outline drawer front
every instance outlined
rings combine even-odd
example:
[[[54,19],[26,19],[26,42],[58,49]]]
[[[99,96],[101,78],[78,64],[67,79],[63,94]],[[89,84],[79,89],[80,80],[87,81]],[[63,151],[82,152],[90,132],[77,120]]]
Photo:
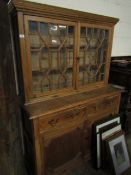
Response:
[[[77,109],[66,112],[60,113],[56,115],[54,115],[50,117],[45,119],[41,119],[39,120],[40,132],[44,132],[45,130],[45,132],[51,129],[66,127],[66,125],[72,125],[76,123],[78,123],[84,121],[84,119],[86,116],[86,109],[84,108],[80,109]]]
[[[85,105],[85,107],[78,109],[70,110],[66,112],[60,113],[56,115],[53,115],[47,118],[40,118],[39,120],[40,132],[46,132],[50,130],[51,129],[58,129],[68,127],[72,125],[72,126],[76,124],[76,125],[80,123],[81,123],[87,119],[94,116],[105,112],[105,113],[109,114],[117,112],[117,107],[119,103],[119,96],[118,96],[114,95],[116,96],[111,96],[102,98],[91,103],[92,104]]]
[[[117,107],[119,104],[119,96],[111,96],[109,97],[105,97],[101,99],[97,100],[93,103],[89,105],[88,105],[86,109],[87,109],[87,117],[90,116],[91,116],[95,115],[99,113],[103,113],[107,111],[109,112],[110,110],[111,112],[115,111],[113,112],[117,111]]]
[[[112,97],[103,98],[103,99],[98,106],[99,111],[100,110],[102,110],[107,111],[105,110],[117,111],[118,108],[117,107],[119,104],[119,96],[110,96]]]

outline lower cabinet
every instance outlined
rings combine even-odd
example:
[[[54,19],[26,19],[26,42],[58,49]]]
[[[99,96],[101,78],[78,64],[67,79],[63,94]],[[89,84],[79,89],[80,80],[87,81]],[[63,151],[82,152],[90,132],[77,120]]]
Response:
[[[56,111],[56,107],[54,112],[42,113],[38,113],[38,106],[42,106],[41,101],[37,104],[39,104],[34,110],[34,106],[27,108],[27,114],[33,116],[29,121],[32,125],[32,142],[26,143],[28,146],[32,144],[28,149],[26,155],[30,154],[28,158],[31,158],[31,150],[34,150],[36,170],[36,175],[62,175],[71,169],[74,168],[83,163],[91,158],[91,151],[92,129],[92,125],[95,121],[105,117],[109,115],[114,115],[112,114],[118,113],[119,108],[120,96],[120,91],[109,93],[102,95],[99,94],[96,98],[91,98],[87,101],[83,101],[80,103],[71,107],[67,106],[63,109],[63,107]],[[30,111],[31,107],[35,112],[34,116]],[[30,163],[32,160],[27,159]],[[44,106],[45,101],[42,105]],[[29,125],[27,125],[27,123],[25,127]],[[36,114],[37,110],[37,116]]]
[[[90,150],[89,133],[89,124],[87,118],[86,119],[87,113],[87,109],[85,108],[80,108],[82,109],[78,109],[64,112],[60,112],[59,114],[50,116],[48,119],[39,119],[40,136],[42,144],[41,144],[43,153],[45,170],[45,174],[61,174],[67,170],[68,169],[75,166],[76,164],[81,163],[82,159],[86,158],[89,154]]]

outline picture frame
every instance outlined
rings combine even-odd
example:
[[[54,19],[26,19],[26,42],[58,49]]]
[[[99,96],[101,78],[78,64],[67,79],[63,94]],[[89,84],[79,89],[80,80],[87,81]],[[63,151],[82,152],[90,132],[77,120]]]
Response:
[[[110,115],[106,117],[103,118],[105,119],[101,119],[95,122],[92,127],[92,151],[93,163],[93,167],[97,169],[100,168],[101,168],[102,164],[101,157],[101,133],[100,131],[101,129],[106,127],[106,130],[110,129],[117,126],[117,125],[121,125],[120,120],[120,115],[118,114],[114,114],[116,115]],[[119,129],[119,127],[117,127],[117,128],[113,130],[112,134],[118,131]]]
[[[120,130],[116,132],[107,136],[106,135],[105,133],[108,133],[108,131],[101,134],[101,148],[102,156],[101,154],[102,159],[101,157],[102,161],[102,168],[105,169],[109,169],[110,166],[109,166],[111,162],[111,160],[109,163],[109,159],[112,157],[109,157],[109,149],[107,145],[107,141],[109,140],[111,140],[109,139],[122,135],[120,134],[124,132],[121,130]],[[113,127],[111,130],[114,129]],[[110,130],[109,132],[111,132]],[[118,126],[119,128],[119,125]]]
[[[119,132],[120,130],[121,132],[122,126],[121,128],[121,124],[117,124],[117,122],[113,123],[113,125],[108,125],[113,127],[105,127],[101,129],[100,130],[100,134],[99,132],[101,140],[102,141],[107,138],[114,134],[115,133]]]
[[[97,151],[97,156],[99,155],[98,159],[97,157],[98,161],[98,168],[102,167],[103,162],[102,157],[103,157],[102,153],[103,153],[102,151],[103,147],[102,149],[102,144],[103,140],[118,132],[120,132],[122,128],[121,129],[121,124],[119,123],[118,125],[117,121],[115,122],[114,122],[106,126],[99,129],[99,133],[97,133],[97,140],[98,138],[97,143],[100,145],[96,146],[100,149],[98,149],[99,153]]]
[[[130,167],[130,161],[128,152],[126,143],[124,133],[120,133],[122,134],[112,136],[110,139],[107,139],[106,144],[107,150],[109,151],[108,155],[109,153],[109,159],[107,160],[110,160],[109,164],[111,165],[111,169],[113,170],[115,175],[119,175],[123,173],[125,171]]]

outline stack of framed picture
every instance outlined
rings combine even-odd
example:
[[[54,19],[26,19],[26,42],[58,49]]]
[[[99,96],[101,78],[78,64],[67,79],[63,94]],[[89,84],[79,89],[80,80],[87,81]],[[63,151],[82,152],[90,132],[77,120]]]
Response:
[[[128,101],[126,111],[126,121],[125,126],[126,124],[127,133],[131,133],[131,90],[129,94]]]
[[[119,175],[130,167],[130,162],[126,144],[124,134],[121,128],[120,117],[119,115],[114,115],[112,116],[108,116],[105,118],[96,122],[93,124],[92,133],[92,152],[93,164],[95,168],[109,168],[114,174]]]

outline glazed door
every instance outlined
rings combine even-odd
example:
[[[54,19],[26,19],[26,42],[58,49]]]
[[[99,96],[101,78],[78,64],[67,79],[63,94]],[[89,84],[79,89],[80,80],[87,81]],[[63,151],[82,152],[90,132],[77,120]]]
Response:
[[[27,69],[26,77],[24,77],[26,84],[26,88],[25,88],[29,95],[28,99],[45,95],[51,94],[55,95],[75,89],[88,88],[93,85],[93,86],[98,85],[99,87],[104,85],[107,83],[108,79],[111,51],[111,47],[113,32],[112,28],[108,27],[83,23],[78,23],[67,21],[38,17],[29,16],[25,16],[25,24],[26,52],[27,56],[23,66]]]
[[[40,96],[44,94],[50,94],[66,89],[73,89],[75,85],[74,77],[75,67],[75,57],[76,57],[75,53],[76,43],[75,39],[76,31],[75,23],[66,21],[56,20],[38,17],[25,16],[25,20],[26,44],[27,61],[29,72],[28,77],[23,77],[28,79],[28,85],[31,92],[32,97]]]
[[[105,71],[107,67],[109,54],[109,35],[110,33],[109,28],[102,28],[99,26],[90,25],[84,24],[80,24],[80,28],[79,33],[80,36],[78,50],[78,75],[77,85],[78,87],[87,86],[89,87],[89,85],[94,84],[99,84],[105,81],[106,77],[106,73]]]

